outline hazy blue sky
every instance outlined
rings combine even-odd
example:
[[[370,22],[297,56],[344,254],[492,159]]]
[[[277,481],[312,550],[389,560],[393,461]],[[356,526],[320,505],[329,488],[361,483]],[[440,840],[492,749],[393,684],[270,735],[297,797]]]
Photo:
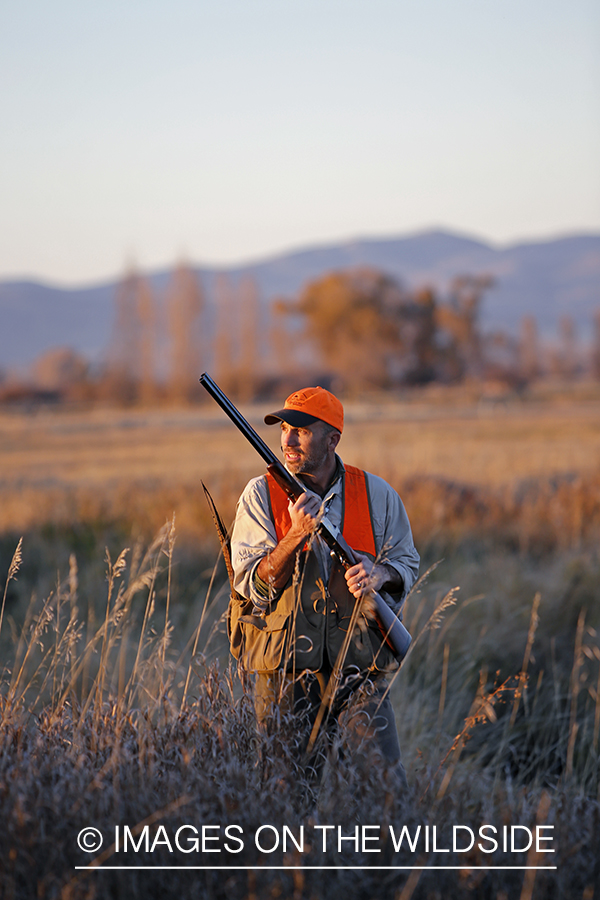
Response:
[[[182,254],[196,263],[238,261],[301,245],[360,236],[399,235],[439,225],[500,242],[600,228],[600,4],[595,0],[211,0],[3,0],[0,6],[0,277],[32,275],[69,284],[116,275],[131,256],[145,269],[171,263]]]

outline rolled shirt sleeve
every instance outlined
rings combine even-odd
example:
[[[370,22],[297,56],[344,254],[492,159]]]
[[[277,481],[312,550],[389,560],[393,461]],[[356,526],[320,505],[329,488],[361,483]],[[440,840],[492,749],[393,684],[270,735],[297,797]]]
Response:
[[[264,595],[255,589],[255,572],[262,558],[268,554],[278,544],[274,525],[270,517],[266,478],[261,476],[250,481],[239,498],[231,540],[231,555],[234,574],[234,587],[239,594],[255,603],[264,601]]]

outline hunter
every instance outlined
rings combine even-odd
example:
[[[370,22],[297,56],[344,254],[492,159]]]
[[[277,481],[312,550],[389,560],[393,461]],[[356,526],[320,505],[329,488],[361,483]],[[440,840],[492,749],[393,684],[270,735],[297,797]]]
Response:
[[[266,724],[275,711],[304,712],[309,723],[303,743],[304,750],[325,697],[328,706],[323,726],[331,739],[341,720],[356,738],[373,740],[384,765],[396,771],[405,786],[406,780],[386,675],[398,665],[375,619],[371,592],[377,590],[394,612],[400,615],[405,597],[417,578],[419,562],[406,512],[398,493],[380,477],[343,464],[336,452],[344,427],[344,409],[338,398],[321,387],[307,387],[288,396],[283,408],[264,417],[267,425],[279,425],[285,468],[307,488],[294,504],[269,474],[252,479],[239,498],[231,542],[231,555],[238,598],[231,601],[229,627],[232,653],[246,670],[256,674],[255,699],[258,722]],[[359,562],[345,571],[314,530],[323,514],[340,529]],[[345,642],[355,603],[360,604],[357,626]],[[252,622],[251,610],[260,610],[265,620],[259,629]],[[334,669],[338,677],[334,692],[330,682]]]

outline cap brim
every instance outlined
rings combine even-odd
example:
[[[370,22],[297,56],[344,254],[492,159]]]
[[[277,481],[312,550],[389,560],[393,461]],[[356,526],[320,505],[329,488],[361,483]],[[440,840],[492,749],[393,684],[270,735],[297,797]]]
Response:
[[[294,427],[306,427],[320,420],[316,417],[298,410],[282,409],[264,416],[264,422],[268,425],[272,425],[282,421]]]

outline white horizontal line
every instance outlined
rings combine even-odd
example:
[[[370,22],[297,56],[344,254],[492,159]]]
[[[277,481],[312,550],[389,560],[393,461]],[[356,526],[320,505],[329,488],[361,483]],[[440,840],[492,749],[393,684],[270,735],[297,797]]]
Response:
[[[363,871],[376,870],[394,871],[405,870],[509,870],[556,870],[558,866],[474,866],[465,864],[460,866],[318,866],[304,865],[268,866],[168,866],[145,866],[141,865],[121,866],[76,866],[75,869],[87,871],[114,870],[219,870],[239,870],[243,871],[252,870],[353,870]]]

